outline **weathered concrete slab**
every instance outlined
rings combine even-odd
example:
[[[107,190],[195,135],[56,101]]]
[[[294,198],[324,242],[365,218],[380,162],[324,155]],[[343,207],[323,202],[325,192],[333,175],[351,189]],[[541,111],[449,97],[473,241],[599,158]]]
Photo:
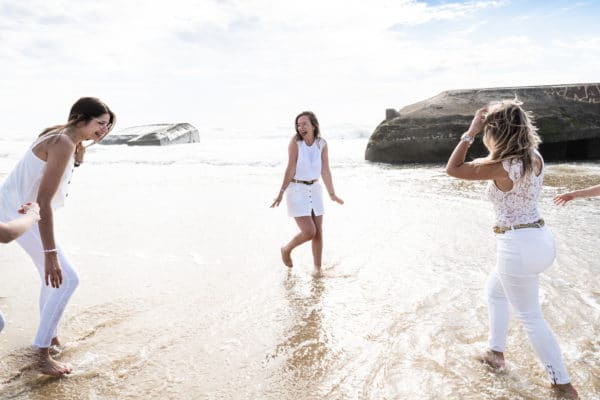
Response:
[[[108,145],[115,144],[140,145],[150,145],[159,146],[172,144],[195,143],[200,142],[200,138],[199,133],[195,127],[188,123],[177,123],[173,124],[158,124],[138,126],[126,128],[114,134],[110,134],[99,143]]]
[[[386,119],[375,130],[369,140],[365,154],[366,160],[393,163],[425,163],[446,161],[454,148],[461,134],[467,130],[476,109],[486,105],[492,101],[517,97],[523,102],[526,109],[533,112],[543,143],[540,149],[546,160],[573,160],[600,159],[600,83],[585,84],[497,88],[446,91],[434,97],[405,107],[397,112],[392,109],[386,110]],[[474,157],[484,156],[486,153],[479,135],[469,154]]]

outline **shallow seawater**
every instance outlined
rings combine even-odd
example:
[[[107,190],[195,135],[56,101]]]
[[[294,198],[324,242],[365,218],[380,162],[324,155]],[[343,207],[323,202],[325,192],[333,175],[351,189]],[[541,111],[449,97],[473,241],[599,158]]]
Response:
[[[37,325],[38,278],[27,257],[14,243],[0,249],[0,307],[8,322],[0,337],[0,399],[406,399],[549,399],[549,385],[520,325],[512,320],[507,354],[508,366],[506,372],[496,375],[472,359],[485,348],[487,336],[487,310],[483,294],[485,279],[495,262],[492,206],[482,197],[484,183],[459,181],[446,177],[442,165],[392,166],[363,161],[366,137],[333,137],[328,142],[336,192],[347,202],[342,206],[326,202],[324,277],[313,278],[310,245],[295,250],[293,270],[286,269],[279,258],[279,247],[296,233],[295,223],[286,216],[285,207],[268,208],[279,189],[285,165],[287,138],[271,137],[258,138],[209,135],[198,144],[159,148],[91,147],[86,163],[76,171],[66,207],[57,213],[57,236],[79,271],[81,283],[63,318],[59,332],[65,346],[57,358],[71,364],[75,373],[62,379],[42,377],[33,370],[30,345]],[[557,261],[541,279],[541,299],[545,316],[558,337],[569,372],[583,399],[600,399],[600,249],[597,232],[600,227],[600,199],[579,200],[562,208],[553,205],[551,199],[558,192],[600,183],[599,163],[548,164],[540,209],[557,241]],[[4,175],[27,147],[26,142],[1,142],[0,175]]]

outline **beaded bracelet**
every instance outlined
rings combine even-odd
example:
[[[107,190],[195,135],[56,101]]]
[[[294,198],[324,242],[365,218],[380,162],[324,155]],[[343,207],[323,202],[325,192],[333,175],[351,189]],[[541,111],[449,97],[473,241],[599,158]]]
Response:
[[[46,253],[56,253],[57,251],[57,249],[55,248],[53,249],[44,249],[43,252]]]

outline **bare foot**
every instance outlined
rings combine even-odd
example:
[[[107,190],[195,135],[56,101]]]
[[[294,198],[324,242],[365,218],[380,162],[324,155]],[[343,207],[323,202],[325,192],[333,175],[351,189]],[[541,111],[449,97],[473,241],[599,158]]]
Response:
[[[552,387],[555,393],[557,399],[579,399],[578,393],[571,383],[565,384],[553,384]]]
[[[59,362],[55,360],[50,356],[48,348],[40,348],[38,355],[37,370],[43,374],[56,377],[71,373],[72,369],[65,364]]]
[[[505,362],[503,353],[491,350],[487,350],[485,353],[477,357],[477,360],[491,367],[496,370],[502,370],[505,366]]]
[[[323,277],[323,275],[322,268],[320,267],[315,266],[313,271],[311,275],[315,278],[319,278]]]
[[[283,263],[288,267],[292,269],[293,265],[291,257],[291,252],[287,250],[288,249],[284,246],[280,248],[281,252],[281,255]]]

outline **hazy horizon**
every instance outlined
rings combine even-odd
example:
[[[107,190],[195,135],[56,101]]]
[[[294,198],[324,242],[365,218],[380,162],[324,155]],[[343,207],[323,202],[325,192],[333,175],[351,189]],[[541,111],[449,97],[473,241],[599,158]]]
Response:
[[[0,0],[0,71],[2,75],[0,109],[3,119],[3,133],[31,136],[50,125],[64,122],[71,104],[80,96],[100,96],[118,115],[118,128],[161,122],[190,122],[200,129],[271,129],[290,126],[296,113],[308,109],[316,112],[323,126],[349,125],[375,127],[384,117],[386,108],[398,108],[455,89],[599,82],[596,65],[600,65],[600,29],[595,22],[600,10],[600,5],[592,1],[402,1],[376,0],[368,6],[359,0],[343,1],[269,2],[265,0],[175,0],[162,4],[109,0],[99,3],[33,0],[23,4]]]

